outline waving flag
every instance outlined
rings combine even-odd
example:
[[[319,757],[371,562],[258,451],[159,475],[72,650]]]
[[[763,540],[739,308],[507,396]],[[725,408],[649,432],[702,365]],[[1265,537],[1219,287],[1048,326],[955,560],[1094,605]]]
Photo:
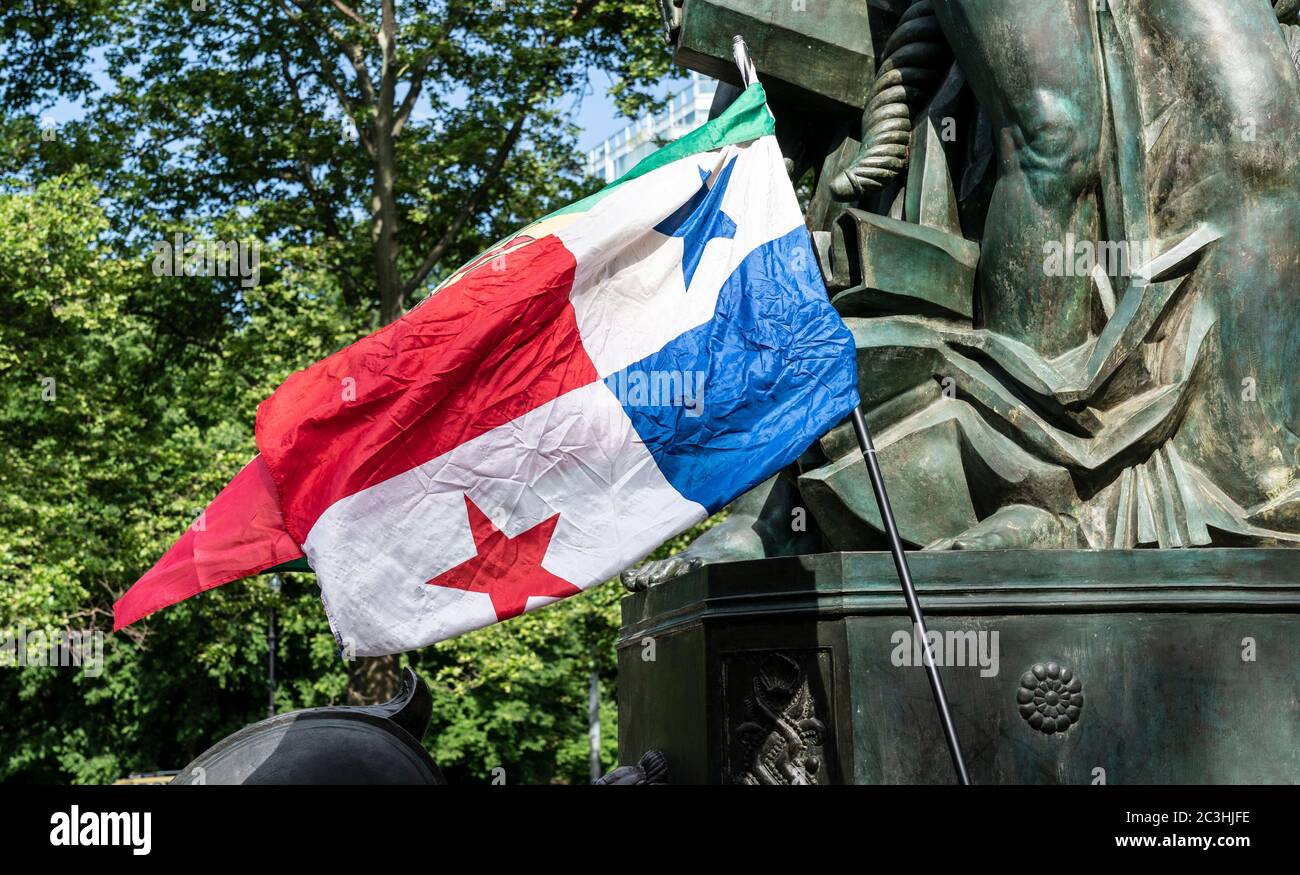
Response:
[[[403,318],[288,379],[258,410],[256,434],[260,452],[205,512],[204,526],[190,531],[114,606],[119,627],[195,593],[304,555],[317,577],[333,631],[359,656],[412,649],[531,610],[606,580],[797,458],[811,442],[847,415],[858,401],[853,339],[828,302],[794,192],[786,175],[761,84],[753,84],[723,115],[652,155],[607,188],[526,228],[460,270]]]

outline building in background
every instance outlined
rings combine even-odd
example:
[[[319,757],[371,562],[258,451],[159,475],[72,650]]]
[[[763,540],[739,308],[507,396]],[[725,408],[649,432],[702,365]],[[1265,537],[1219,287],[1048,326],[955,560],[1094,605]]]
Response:
[[[673,96],[665,110],[655,115],[648,115],[628,125],[596,147],[588,151],[586,157],[586,170],[589,175],[611,182],[620,177],[662,144],[677,139],[707,121],[717,81],[692,72],[688,84]]]

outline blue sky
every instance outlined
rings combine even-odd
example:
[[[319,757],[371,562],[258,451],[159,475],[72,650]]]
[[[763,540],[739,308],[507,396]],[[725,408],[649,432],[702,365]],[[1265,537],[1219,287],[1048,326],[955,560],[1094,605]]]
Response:
[[[599,71],[592,74],[589,92],[583,99],[576,121],[583,131],[579,138],[579,146],[584,152],[596,146],[628,124],[630,120],[619,115],[607,93],[613,81],[611,77]],[[685,70],[677,69],[675,77],[665,80],[658,90],[658,97],[674,93],[690,84]]]
[[[579,146],[584,152],[594,147],[626,125],[629,120],[619,115],[607,93],[612,81],[605,72],[598,71],[591,76],[590,93],[580,98],[582,102],[577,115],[577,122],[582,129],[582,133],[579,138]]]

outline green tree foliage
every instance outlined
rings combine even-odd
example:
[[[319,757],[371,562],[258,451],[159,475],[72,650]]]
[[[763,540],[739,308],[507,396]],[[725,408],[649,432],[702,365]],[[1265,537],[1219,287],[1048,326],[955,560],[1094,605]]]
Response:
[[[111,629],[111,605],[169,546],[256,449],[252,431],[256,406],[289,374],[371,331],[495,238],[591,189],[577,162],[572,97],[595,69],[618,76],[618,99],[629,111],[646,105],[648,85],[667,71],[654,5],[637,0],[544,0],[348,3],[19,0],[0,9],[0,38],[8,60],[0,79],[0,630]],[[265,578],[229,584],[106,638],[101,675],[64,668],[0,668],[0,780],[102,782],[133,772],[179,767],[216,740],[267,713],[268,626],[275,622],[278,711],[344,701],[347,678],[310,575],[288,574],[277,592]],[[620,589],[611,583],[557,606],[403,657],[427,679],[436,700],[428,747],[454,781],[488,781],[499,767],[510,783],[587,780],[587,682],[593,669],[601,676],[603,763],[613,765],[616,745],[614,644]],[[175,236],[259,241],[261,282],[247,289],[236,278],[154,275],[150,247]],[[59,97],[80,101],[80,119],[50,132],[40,117]]]
[[[205,221],[244,201],[258,204],[259,232],[320,244],[350,305],[376,308],[385,323],[427,289],[427,280],[454,268],[550,206],[573,199],[583,186],[569,115],[574,98],[596,68],[617,72],[621,99],[630,109],[645,99],[641,89],[667,70],[652,5],[635,0],[548,0],[328,3],[288,0],[207,3],[198,11],[190,0],[150,0],[131,4],[132,15],[117,12],[103,56],[112,89],[96,98],[86,120],[61,133],[69,147],[40,150],[48,173],[95,155],[94,172],[114,190],[112,215],[121,232],[152,237],[158,230],[181,221]],[[51,70],[38,83],[73,77]]]

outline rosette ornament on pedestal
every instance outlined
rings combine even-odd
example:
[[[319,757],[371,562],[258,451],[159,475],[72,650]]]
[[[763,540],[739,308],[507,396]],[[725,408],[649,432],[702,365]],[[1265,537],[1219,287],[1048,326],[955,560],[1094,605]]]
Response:
[[[1063,668],[1055,663],[1039,664],[1035,665],[1022,676],[1017,696],[1020,712],[1032,728],[1037,729],[1046,734],[1066,731],[1079,719],[1084,701],[1080,681],[1070,668]]]

